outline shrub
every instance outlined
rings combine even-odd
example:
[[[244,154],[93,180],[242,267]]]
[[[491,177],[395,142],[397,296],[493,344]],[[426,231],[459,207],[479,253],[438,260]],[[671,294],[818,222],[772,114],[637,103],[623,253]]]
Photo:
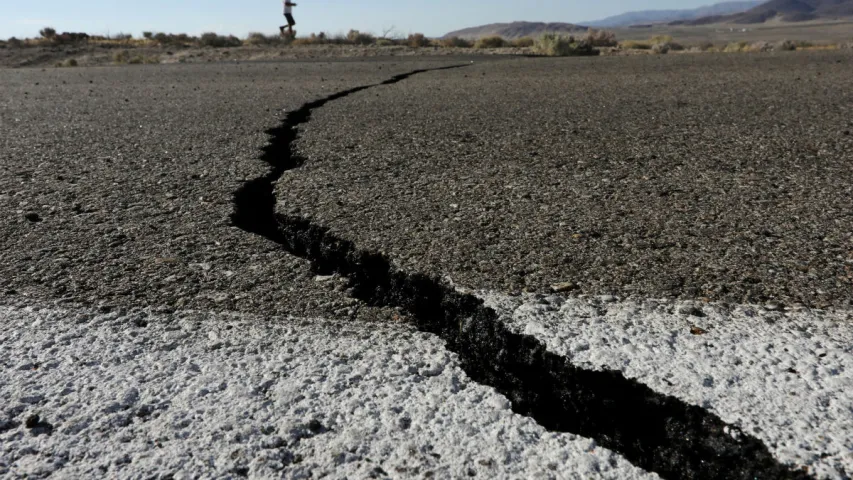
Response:
[[[789,51],[793,51],[797,48],[795,43],[789,40],[782,40],[784,41],[777,42],[774,46],[774,50]]]
[[[64,64],[67,67],[76,67],[79,65],[78,64],[77,60],[72,58],[65,61]]]
[[[743,42],[734,42],[730,43],[722,50],[726,53],[737,53],[741,52],[748,51],[749,47],[749,43],[741,41]]]
[[[183,46],[199,42],[197,41],[199,40],[184,33],[178,34],[155,33],[152,39],[162,46],[170,45],[177,46]]]
[[[535,40],[530,37],[521,37],[511,41],[511,46],[518,48],[527,48],[535,46]]]
[[[58,45],[67,44],[74,44],[83,42],[87,41],[91,38],[88,34],[80,32],[64,32],[60,34],[55,34],[50,38],[51,42]]]
[[[773,45],[767,42],[763,41],[753,42],[748,48],[748,51],[757,52],[768,52],[773,50]]]
[[[42,38],[49,39],[53,39],[56,35],[56,31],[54,28],[50,27],[45,27],[39,31],[39,33]]]
[[[385,38],[378,38],[375,45],[384,47],[397,45],[396,44],[396,43],[393,39]]]
[[[618,45],[615,34],[612,32],[601,30],[589,30],[586,36],[585,40],[594,47],[614,47]]]
[[[238,38],[232,35],[226,37],[212,32],[207,32],[202,35],[199,41],[200,45],[216,48],[237,47],[242,45],[242,41]]]
[[[347,35],[347,42],[358,45],[370,45],[376,43],[376,39],[374,35],[367,33],[363,33],[357,30],[350,30]]]
[[[652,44],[644,41],[629,40],[621,42],[620,46],[625,49],[648,50],[652,49]]]
[[[599,51],[594,48],[588,43],[584,41],[577,42],[573,36],[568,36],[555,33],[544,33],[537,40],[535,46],[537,52],[543,55],[552,56],[583,56],[598,55]]]
[[[8,39],[7,43],[10,49],[11,48],[20,48],[23,46],[23,42],[15,37],[12,37]]]
[[[268,36],[262,33],[256,32],[251,32],[244,43],[250,45],[258,46],[263,45],[268,45],[281,43],[285,42],[286,39],[279,36],[272,35]]]
[[[250,32],[247,37],[246,41],[244,43],[255,46],[259,45],[263,45],[267,44],[267,37],[263,33],[255,32]]]
[[[133,37],[132,34],[118,33],[112,37],[112,39],[120,41],[127,41],[132,40]]]
[[[113,59],[115,64],[121,64],[128,63],[130,59],[130,55],[128,51],[127,50],[123,50],[118,52],[114,54]]]
[[[143,38],[147,40],[152,40],[153,38],[153,32],[149,31],[144,31],[143,33],[142,31]]]
[[[416,48],[421,47],[426,47],[430,45],[430,41],[424,34],[420,33],[415,33],[409,35],[407,39],[406,44],[410,47]]]
[[[473,47],[474,43],[469,40],[454,36],[440,40],[440,45],[444,47],[453,48],[469,48]]]
[[[337,45],[348,44],[349,42],[347,38],[344,34],[337,34],[335,35],[326,37],[322,40],[317,42],[323,44],[335,44]]]
[[[701,42],[695,47],[700,51],[705,52],[715,50],[715,46],[712,42],[708,41],[704,41],[706,42]]]
[[[671,47],[669,43],[655,43],[652,47],[652,52],[656,54],[660,54],[661,55],[669,53],[671,49]]]
[[[474,48],[483,49],[487,49],[502,48],[507,46],[507,42],[502,37],[494,35],[496,36],[488,36],[480,38],[474,43]]]

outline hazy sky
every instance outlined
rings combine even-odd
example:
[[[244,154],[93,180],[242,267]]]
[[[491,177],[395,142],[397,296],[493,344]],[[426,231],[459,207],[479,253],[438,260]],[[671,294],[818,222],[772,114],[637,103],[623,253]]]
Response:
[[[603,0],[591,2],[587,0],[434,0],[430,1],[392,0],[294,0],[299,5],[294,11],[300,35],[323,31],[330,33],[344,32],[352,28],[375,33],[394,26],[399,34],[421,32],[431,36],[439,36],[455,29],[489,23],[519,20],[562,22],[582,22],[634,10],[688,8],[716,2],[712,0]],[[280,0],[155,0],[133,1],[109,0],[51,0],[29,1],[1,0],[3,4],[0,8],[0,38],[37,36],[38,30],[49,25],[60,31],[78,31],[97,34],[131,33],[138,37],[145,30],[196,34],[206,31],[234,34],[243,38],[250,31],[273,33],[282,22],[282,9]]]

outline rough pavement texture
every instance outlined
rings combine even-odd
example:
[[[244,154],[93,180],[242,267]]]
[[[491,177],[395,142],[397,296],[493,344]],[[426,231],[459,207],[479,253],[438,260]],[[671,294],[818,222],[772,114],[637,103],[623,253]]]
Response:
[[[763,441],[778,460],[823,478],[844,479],[853,475],[853,380],[853,311],[826,313],[809,309],[785,310],[751,305],[722,306],[717,304],[663,301],[621,302],[612,297],[565,298],[558,295],[529,295],[510,297],[486,292],[480,295],[514,331],[536,337],[555,353],[569,358],[582,368],[618,370],[660,392],[712,411],[729,424]]]
[[[309,218],[365,249],[383,251],[405,270],[447,277],[461,287],[505,291],[545,291],[558,282],[576,293],[617,294],[624,296],[702,298],[738,302],[780,301],[784,303],[844,307],[853,301],[853,112],[853,55],[844,52],[577,59],[525,59],[496,63],[478,63],[466,69],[422,75],[403,83],[346,97],[318,111],[296,145],[306,165],[284,175],[277,188],[280,212]]]
[[[265,130],[277,126],[284,113],[314,99],[351,87],[382,81],[396,74],[424,67],[443,65],[450,61],[396,61],[388,62],[324,62],[239,65],[167,66],[61,70],[0,70],[3,93],[0,102],[0,209],[5,213],[0,221],[0,303],[27,303],[35,299],[52,299],[109,307],[124,305],[243,311],[348,318],[367,315],[334,278],[316,281],[306,262],[283,252],[278,246],[230,226],[234,193],[245,180],[263,175],[268,167],[257,159],[268,140]]]
[[[100,314],[90,310],[0,308],[2,350],[0,362],[5,373],[0,383],[0,476],[39,478],[58,475],[62,478],[243,478],[570,478],[657,479],[589,440],[568,434],[550,434],[532,420],[513,414],[506,399],[491,389],[472,383],[436,337],[414,331],[403,324],[385,325],[230,314],[213,315],[179,311],[163,316],[137,309]]]

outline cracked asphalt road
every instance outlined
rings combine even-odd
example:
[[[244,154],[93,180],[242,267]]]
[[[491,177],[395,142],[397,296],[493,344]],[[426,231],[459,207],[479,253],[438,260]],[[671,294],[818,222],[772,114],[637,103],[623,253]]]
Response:
[[[433,72],[345,97],[319,109],[301,129],[297,147],[306,166],[286,173],[277,186],[280,212],[304,215],[361,248],[381,251],[407,271],[450,277],[458,286],[502,292],[543,291],[562,281],[567,292],[713,299],[849,307],[852,256],[851,213],[849,53],[655,57],[631,59],[521,59],[480,62],[460,71]],[[286,110],[358,85],[374,84],[403,72],[460,63],[454,59],[3,71],[4,96],[0,101],[0,207],[7,213],[1,225],[0,304],[13,306],[1,315],[8,331],[2,343],[15,342],[7,367],[38,339],[32,368],[62,378],[77,369],[77,355],[104,356],[104,370],[80,380],[79,404],[91,403],[85,387],[119,371],[109,363],[110,345],[137,323],[161,322],[168,333],[190,311],[216,322],[216,312],[306,317],[387,321],[396,313],[365,307],[348,295],[343,279],[317,276],[308,265],[270,242],[231,226],[234,192],[247,180],[267,175],[268,167],[257,158]],[[64,432],[51,382],[35,383],[29,369],[20,368],[4,390],[16,419],[37,411]],[[50,323],[77,318],[74,310],[50,312],[44,320],[44,302],[115,313],[108,336],[85,324],[73,356],[53,362],[69,346],[55,346]],[[50,455],[25,446],[12,467],[33,473],[48,472]],[[237,471],[259,477],[267,466],[259,455],[254,467],[214,461],[211,472]],[[0,420],[7,438],[28,439],[26,422]],[[322,381],[329,352],[308,359],[305,367]],[[190,329],[177,335],[191,352],[206,340]],[[319,444],[315,462],[333,473],[345,471],[323,459],[324,445]],[[356,434],[344,442],[356,449],[378,439]],[[576,453],[561,453],[561,465],[577,465]],[[225,335],[226,347],[241,343],[239,331]],[[580,470],[619,478],[593,464]],[[119,447],[114,468],[120,470],[128,458]],[[314,397],[337,408],[333,394]],[[543,309],[560,299],[534,298]],[[523,441],[519,452],[535,451],[535,443]],[[209,381],[229,376],[212,367]],[[254,345],[228,350],[239,358]],[[813,461],[801,452],[781,458]],[[176,370],[185,357],[165,358]],[[216,326],[201,329],[213,343]],[[179,418],[192,407],[190,402],[174,411]],[[441,361],[454,366],[458,359],[445,355]],[[271,353],[271,365],[288,364]],[[357,334],[372,327],[356,321]],[[143,398],[160,386],[143,387]]]
[[[412,69],[450,64],[459,60],[392,61],[382,62],[320,62],[123,68],[2,70],[3,93],[0,105],[0,208],[4,213],[0,228],[0,298],[5,304],[53,300],[112,308],[127,305],[175,309],[207,309],[340,318],[365,317],[372,314],[342,292],[344,286],[334,279],[316,278],[307,262],[283,253],[280,247],[230,225],[234,193],[245,180],[263,175],[268,167],[257,159],[268,139],[265,130],[276,126],[285,112],[317,98],[354,86],[376,83]]]
[[[590,59],[520,59],[510,62],[478,63],[466,69],[423,75],[393,86],[352,95],[318,111],[297,142],[298,153],[306,158],[305,166],[285,174],[276,189],[280,212],[307,217],[365,249],[384,252],[406,271],[429,273],[470,289],[543,292],[558,283],[573,294],[613,294],[637,297],[670,297],[735,302],[778,302],[816,307],[849,307],[853,298],[853,134],[853,99],[850,80],[853,57],[848,53],[805,54],[648,56]]]

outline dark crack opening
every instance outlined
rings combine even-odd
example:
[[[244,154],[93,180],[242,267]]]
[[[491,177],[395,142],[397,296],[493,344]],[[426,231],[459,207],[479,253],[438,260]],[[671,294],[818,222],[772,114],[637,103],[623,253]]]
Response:
[[[354,297],[370,305],[403,308],[414,320],[419,330],[439,335],[459,358],[461,367],[472,380],[493,388],[510,399],[514,412],[532,418],[549,431],[568,432],[593,439],[600,445],[619,453],[636,466],[672,479],[812,479],[807,473],[780,464],[760,440],[744,433],[704,409],[659,393],[617,371],[594,371],[577,368],[565,358],[546,351],[545,345],[531,336],[511,332],[499,319],[497,313],[473,295],[459,293],[443,281],[418,273],[407,273],[394,268],[388,259],[379,254],[358,249],[353,242],[334,236],[329,230],[303,218],[275,214],[274,184],[285,171],[300,167],[305,161],[293,149],[299,126],[309,122],[313,111],[333,101],[376,86],[394,84],[419,73],[463,67],[463,65],[411,71],[377,84],[349,89],[307,104],[286,116],[281,125],[267,132],[271,138],[260,159],[272,166],[269,174],[245,183],[235,194],[234,225],[282,245],[290,253],[309,260],[314,269],[325,274],[336,273],[349,279]]]

